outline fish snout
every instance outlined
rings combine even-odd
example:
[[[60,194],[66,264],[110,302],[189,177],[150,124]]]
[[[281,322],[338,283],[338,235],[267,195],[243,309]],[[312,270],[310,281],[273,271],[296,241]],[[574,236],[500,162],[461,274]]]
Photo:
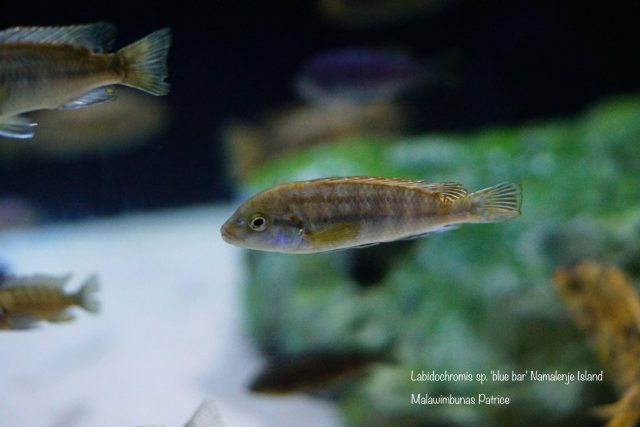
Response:
[[[232,244],[237,241],[237,237],[234,233],[232,229],[233,228],[229,222],[226,222],[221,228],[221,233],[222,237],[227,243],[231,243]]]

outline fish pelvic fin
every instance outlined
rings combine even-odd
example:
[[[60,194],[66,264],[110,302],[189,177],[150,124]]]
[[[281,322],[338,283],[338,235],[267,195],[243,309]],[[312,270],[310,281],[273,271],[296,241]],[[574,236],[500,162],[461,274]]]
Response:
[[[18,115],[19,116],[0,117],[0,136],[8,138],[21,139],[29,139],[34,136],[37,123],[26,117]]]
[[[156,31],[136,42],[121,49],[118,53],[124,57],[126,62],[125,77],[122,84],[144,91],[156,96],[162,96],[168,94],[169,90],[169,84],[163,80],[168,77],[167,60],[168,52],[171,42],[171,31],[168,27]]]
[[[59,110],[71,110],[111,101],[115,98],[115,93],[113,87],[101,87],[86,93],[80,97],[63,105]]]
[[[81,288],[76,294],[78,303],[78,305],[87,311],[96,314],[99,310],[99,305],[98,301],[94,298],[94,294],[98,291],[99,287],[99,281],[97,275],[91,275],[85,282]]]
[[[473,204],[472,211],[477,214],[477,219],[472,222],[482,223],[501,222],[521,215],[522,192],[521,185],[509,182],[504,182],[494,186],[473,193],[469,196]]]
[[[354,222],[350,223],[345,223],[334,226],[321,231],[305,233],[305,236],[313,247],[320,247],[352,240],[357,237],[362,227],[360,223]]]

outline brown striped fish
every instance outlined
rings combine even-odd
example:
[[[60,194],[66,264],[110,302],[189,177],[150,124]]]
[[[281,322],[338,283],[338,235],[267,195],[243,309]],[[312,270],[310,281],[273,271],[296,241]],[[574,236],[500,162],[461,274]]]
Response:
[[[247,248],[267,251],[293,253],[313,253],[368,245],[377,243],[417,237],[429,233],[446,230],[463,223],[487,223],[504,221],[520,215],[521,189],[519,185],[507,182],[469,194],[460,184],[451,182],[437,183],[390,178],[364,177],[348,177],[344,178],[329,178],[283,184],[259,193],[242,204],[221,229],[223,239],[229,243]]]
[[[96,276],[89,277],[77,292],[67,293],[62,289],[70,279],[69,275],[59,277],[44,275],[35,275],[23,277],[6,277],[0,284],[0,329],[28,329],[34,327],[38,321],[62,322],[71,321],[75,317],[67,310],[73,306],[78,306],[89,312],[96,313],[98,309],[98,303],[93,298],[93,294],[98,290],[98,280]]]
[[[22,114],[27,112],[44,109],[74,109],[111,100],[114,94],[113,85],[119,84],[129,86],[158,96],[168,94],[169,86],[164,80],[167,76],[166,60],[171,40],[171,34],[168,28],[159,30],[136,42],[113,53],[108,53],[115,37],[115,27],[108,23],[100,22],[95,24],[57,27],[15,27],[0,32],[0,136],[12,138],[32,138],[36,123]]]

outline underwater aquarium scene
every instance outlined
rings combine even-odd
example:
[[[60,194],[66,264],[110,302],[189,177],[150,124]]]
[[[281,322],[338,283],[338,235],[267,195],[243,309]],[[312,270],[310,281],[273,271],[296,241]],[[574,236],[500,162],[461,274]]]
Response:
[[[635,427],[640,421],[640,2],[616,0],[598,4],[563,1],[379,0],[215,1],[200,5],[186,2],[74,2],[17,2],[4,5],[0,20],[0,427],[590,427]]]

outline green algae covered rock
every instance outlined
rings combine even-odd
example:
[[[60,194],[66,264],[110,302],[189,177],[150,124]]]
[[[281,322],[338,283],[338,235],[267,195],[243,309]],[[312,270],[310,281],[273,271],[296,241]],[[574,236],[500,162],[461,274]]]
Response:
[[[350,139],[318,146],[279,159],[254,172],[242,187],[248,195],[279,182],[330,176],[369,175],[460,182],[472,192],[506,180],[522,183],[523,190],[522,217],[504,223],[473,225],[419,239],[366,248],[310,255],[291,255],[246,251],[248,270],[246,293],[249,331],[264,352],[291,354],[321,348],[387,348],[392,362],[376,365],[341,390],[337,398],[348,426],[504,425],[578,425],[593,422],[586,414],[593,405],[609,403],[617,399],[607,382],[591,382],[531,381],[530,371],[553,372],[601,371],[584,337],[575,330],[554,288],[551,275],[557,267],[587,257],[616,263],[632,275],[640,273],[640,98],[623,98],[604,103],[579,116],[563,121],[549,121],[514,127],[485,129],[472,134],[437,134],[393,140]],[[475,404],[420,404],[414,396],[474,397]],[[458,381],[411,381],[421,371],[462,374]],[[492,373],[508,374],[509,381],[492,381]],[[480,395],[497,397],[493,403],[479,403]],[[512,381],[512,372],[527,374],[523,381]],[[373,278],[366,276],[369,270],[378,271]]]

